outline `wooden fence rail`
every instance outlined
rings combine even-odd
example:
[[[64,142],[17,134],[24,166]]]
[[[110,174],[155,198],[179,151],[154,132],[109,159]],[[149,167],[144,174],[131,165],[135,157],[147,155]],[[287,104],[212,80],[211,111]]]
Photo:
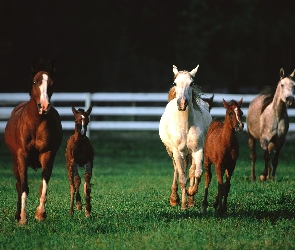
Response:
[[[86,93],[54,93],[51,99],[51,103],[58,111],[62,119],[62,124],[63,130],[73,130],[74,126],[73,115],[71,109],[71,105],[82,108],[88,108],[90,104],[93,104],[93,109],[91,115],[91,121],[89,125],[89,132],[92,130],[158,130],[159,120],[164,111],[167,101],[167,93]],[[0,93],[0,132],[4,131],[8,119],[13,108],[20,102],[29,100],[29,95],[26,93]],[[253,100],[256,95],[246,94],[228,94],[214,93],[214,104],[211,113],[212,117],[223,117],[225,113],[224,107],[222,105],[222,99],[229,101],[232,99],[239,100],[243,97],[243,105],[242,109],[246,117],[249,103]],[[295,109],[293,108],[287,110],[290,117],[295,117]],[[295,131],[295,124],[291,121],[289,131]],[[205,93],[204,96],[211,97],[213,93]],[[246,123],[244,128],[246,131]]]

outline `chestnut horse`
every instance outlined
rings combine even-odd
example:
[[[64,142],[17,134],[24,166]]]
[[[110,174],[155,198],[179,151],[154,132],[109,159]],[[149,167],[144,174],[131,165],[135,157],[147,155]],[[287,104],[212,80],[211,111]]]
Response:
[[[181,189],[182,197],[181,206],[183,210],[187,208],[186,194],[188,194],[188,206],[194,206],[194,196],[197,192],[199,183],[202,175],[203,146],[206,133],[209,125],[212,119],[208,109],[204,102],[200,97],[200,92],[198,86],[194,85],[193,80],[198,69],[198,66],[190,72],[186,71],[178,71],[177,67],[173,65],[174,78],[174,82],[176,86],[176,97],[168,103],[161,118],[159,126],[159,134],[161,139],[173,161],[174,169],[174,176],[172,184],[172,192],[170,198],[170,203],[173,207],[179,203],[179,197],[177,193],[178,186],[177,183],[177,178]],[[187,181],[186,174],[187,160],[191,158],[191,166],[189,172],[190,186],[186,191],[186,185]]]
[[[39,191],[40,203],[36,210],[35,218],[40,221],[46,219],[46,212],[45,208],[47,189],[48,183],[52,172],[53,164],[56,154],[62,140],[62,128],[60,118],[58,112],[50,104],[50,99],[53,93],[52,88],[53,83],[52,76],[55,70],[53,61],[49,61],[47,65],[43,65],[43,70],[40,70],[41,65],[37,66],[33,71],[33,77],[30,94],[31,97],[29,101],[19,104],[12,112],[5,129],[5,141],[11,153],[13,160],[13,171],[17,182],[16,187],[18,195],[17,206],[15,217],[19,222],[19,224],[23,224],[27,222],[26,213],[26,200],[29,193],[28,180],[28,168],[30,165],[33,169],[42,168],[42,182]]]
[[[203,212],[206,212],[208,205],[207,196],[208,198],[208,190],[212,177],[211,166],[212,162],[215,166],[215,169],[218,182],[218,192],[213,206],[216,210],[218,207],[218,212],[223,213],[227,212],[227,201],[230,185],[231,178],[236,165],[236,161],[239,154],[239,147],[238,140],[234,130],[238,130],[242,131],[244,126],[242,122],[242,118],[243,112],[241,111],[242,99],[238,102],[232,100],[228,103],[223,99],[223,104],[226,110],[226,113],[224,122],[217,119],[213,120],[210,125],[206,137],[204,151],[205,186],[205,193],[203,203]],[[226,180],[224,184],[223,180],[224,173],[226,173]]]
[[[89,117],[92,110],[92,106],[90,106],[88,110],[80,109],[76,110],[73,106],[72,110],[75,117],[75,129],[74,134],[69,138],[67,142],[66,155],[66,165],[68,174],[68,178],[70,183],[70,214],[72,215],[74,212],[73,208],[74,204],[74,197],[76,192],[76,208],[81,211],[82,207],[81,202],[81,197],[79,191],[81,180],[78,170],[80,166],[85,169],[84,180],[85,180],[84,187],[85,201],[86,199],[85,217],[90,217],[91,207],[90,200],[91,186],[90,182],[92,175],[92,171],[94,156],[94,151],[89,139],[86,135],[88,123],[89,123]]]
[[[279,154],[285,142],[286,135],[289,128],[289,120],[287,112],[287,108],[293,104],[294,100],[295,84],[293,79],[295,71],[288,77],[284,77],[284,70],[280,69],[280,80],[277,85],[275,93],[269,90],[269,88],[265,90],[250,103],[246,119],[249,139],[250,157],[252,163],[251,176],[250,177],[253,182],[256,178],[255,172],[256,150],[256,140],[260,140],[260,145],[264,152],[264,157],[265,165],[264,170],[260,178],[262,181],[270,179],[271,171],[271,163],[273,167],[272,175],[272,179],[274,179],[278,163]],[[271,152],[274,151],[272,162],[271,161]]]

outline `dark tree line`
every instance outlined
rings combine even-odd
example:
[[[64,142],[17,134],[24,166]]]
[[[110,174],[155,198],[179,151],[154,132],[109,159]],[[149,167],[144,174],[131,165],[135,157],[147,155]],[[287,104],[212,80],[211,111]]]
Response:
[[[1,91],[11,92],[26,91],[30,80],[30,63],[38,57],[46,58],[55,57],[58,62],[57,68],[56,91],[112,91],[157,92],[167,91],[173,82],[172,64],[177,65],[179,69],[191,70],[198,64],[201,64],[195,80],[204,91],[255,92],[264,85],[275,84],[279,79],[279,70],[282,66],[288,74],[295,68],[295,29],[294,12],[288,2],[282,1],[250,0],[214,0],[166,1],[158,0],[142,1],[134,0],[64,1],[30,0],[32,1],[8,1],[0,4],[0,81]]]

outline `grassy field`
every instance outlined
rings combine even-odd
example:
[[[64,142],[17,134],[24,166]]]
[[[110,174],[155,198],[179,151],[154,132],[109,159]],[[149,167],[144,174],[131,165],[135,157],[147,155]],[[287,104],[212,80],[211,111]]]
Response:
[[[92,132],[91,137],[96,153],[92,182],[92,202],[93,210],[91,218],[85,218],[84,211],[75,211],[73,218],[69,214],[69,191],[65,165],[65,142],[70,134],[64,134],[64,141],[57,156],[49,186],[47,205],[47,219],[43,222],[39,222],[34,219],[34,212],[39,202],[38,193],[41,171],[29,170],[29,182],[30,192],[27,205],[28,221],[27,225],[19,226],[14,219],[16,200],[15,181],[12,172],[10,155],[1,134],[0,182],[0,249],[295,249],[295,173],[294,164],[295,158],[294,141],[287,142],[281,154],[276,181],[264,182],[249,182],[250,170],[246,133],[239,134],[241,152],[233,177],[229,198],[227,215],[221,216],[217,215],[212,207],[217,188],[215,173],[209,190],[209,208],[205,215],[201,213],[201,204],[204,192],[204,180],[200,184],[199,192],[196,196],[196,207],[183,211],[178,207],[170,207],[169,200],[173,171],[172,164],[156,132]],[[260,150],[257,165],[257,176],[262,172],[263,164],[261,151]]]

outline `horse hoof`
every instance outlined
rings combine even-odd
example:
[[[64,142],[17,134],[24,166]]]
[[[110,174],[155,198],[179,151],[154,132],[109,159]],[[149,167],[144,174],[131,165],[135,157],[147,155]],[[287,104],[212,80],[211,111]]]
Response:
[[[90,212],[86,210],[85,211],[85,215],[88,219],[90,216]]]
[[[27,220],[25,219],[20,219],[18,223],[20,224],[18,225],[23,225],[27,223]]]
[[[179,204],[180,200],[178,195],[177,194],[175,195],[172,194],[170,197],[170,202],[171,206],[175,206]]]
[[[82,205],[81,204],[77,204],[76,207],[77,210],[82,210]]]
[[[186,204],[182,204],[181,208],[182,210],[186,210],[187,209],[187,205]]]
[[[267,178],[263,175],[260,175],[260,179],[259,177],[260,181],[265,181],[266,179]]]
[[[46,211],[45,210],[41,210],[37,209],[35,215],[35,219],[39,220],[37,221],[42,221],[46,219]]]

